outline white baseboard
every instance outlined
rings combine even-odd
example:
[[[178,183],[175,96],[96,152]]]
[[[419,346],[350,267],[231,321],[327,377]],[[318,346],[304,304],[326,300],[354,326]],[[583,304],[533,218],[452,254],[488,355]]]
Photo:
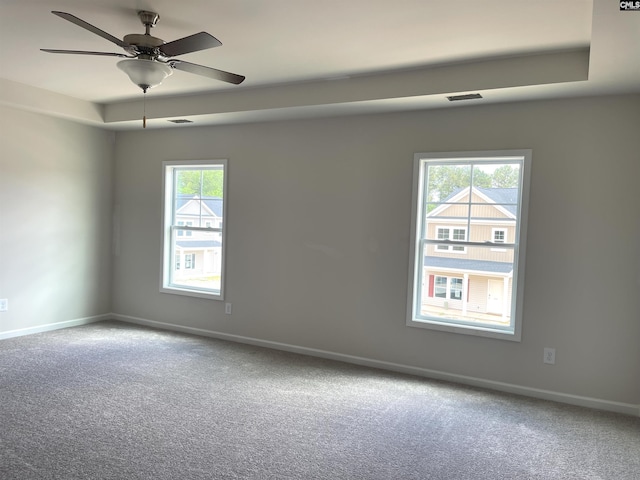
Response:
[[[400,364],[305,347],[264,340],[191,327],[167,323],[131,316],[116,314],[112,314],[111,318],[125,322],[214,338],[290,352],[339,361],[364,366],[440,380],[530,397],[578,406],[619,413],[640,417],[640,405],[629,404],[588,397],[580,396],[500,382],[449,373]]]
[[[77,326],[110,319],[114,318],[112,314],[103,314],[95,316],[76,319],[37,326],[0,332],[0,340],[15,337],[55,330]]]

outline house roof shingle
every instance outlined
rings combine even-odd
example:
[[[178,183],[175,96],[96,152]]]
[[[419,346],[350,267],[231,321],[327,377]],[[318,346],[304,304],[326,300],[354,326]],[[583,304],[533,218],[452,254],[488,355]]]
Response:
[[[221,242],[214,240],[176,240],[176,245],[181,248],[188,249],[199,249],[217,247],[221,247]]]
[[[177,198],[176,210],[179,211],[183,207],[190,201],[192,200],[196,201],[201,200],[206,206],[210,210],[218,217],[223,218],[223,199],[219,197],[215,197],[207,196],[200,197],[194,194],[179,194]]]
[[[513,215],[517,215],[516,206],[518,199],[518,188],[487,188],[473,187],[480,193],[488,197],[494,202],[501,205]]]
[[[425,267],[454,269],[462,271],[477,272],[489,272],[503,274],[511,273],[513,269],[513,264],[508,262],[500,262],[462,258],[456,258],[429,256],[425,256],[424,263]]]

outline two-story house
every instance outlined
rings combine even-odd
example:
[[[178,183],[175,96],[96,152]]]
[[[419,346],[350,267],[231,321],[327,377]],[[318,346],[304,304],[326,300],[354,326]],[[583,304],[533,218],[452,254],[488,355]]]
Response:
[[[174,279],[182,282],[197,286],[199,281],[210,281],[212,277],[219,277],[221,273],[221,241],[219,232],[207,231],[177,230],[175,248],[175,264]],[[223,220],[223,200],[218,197],[202,197],[182,194],[177,196],[176,215],[176,225],[190,227],[221,228]]]
[[[424,281],[429,285],[423,285],[422,310],[436,316],[440,315],[467,320],[480,319],[506,325],[510,321],[514,250],[509,244],[515,240],[517,188],[491,188],[467,187],[456,191],[443,202],[426,214],[427,238],[440,240],[444,243],[433,243],[426,246],[424,260]],[[456,245],[448,242],[481,242],[487,246]]]

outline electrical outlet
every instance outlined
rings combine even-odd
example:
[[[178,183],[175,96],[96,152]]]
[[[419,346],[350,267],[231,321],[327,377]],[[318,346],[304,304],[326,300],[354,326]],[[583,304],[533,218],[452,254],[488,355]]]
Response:
[[[8,311],[8,299],[0,299],[0,312],[4,312]]]
[[[543,362],[546,364],[555,364],[555,358],[556,350],[553,348],[544,348],[543,358]]]
[[[232,311],[232,304],[230,303],[226,303],[225,306],[225,314],[231,315]]]

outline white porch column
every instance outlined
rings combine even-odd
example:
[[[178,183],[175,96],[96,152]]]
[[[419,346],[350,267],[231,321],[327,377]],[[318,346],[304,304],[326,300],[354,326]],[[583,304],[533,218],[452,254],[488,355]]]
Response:
[[[462,300],[462,314],[465,315],[467,314],[467,309],[468,289],[469,277],[468,273],[464,273],[463,277]]]
[[[508,293],[509,287],[509,277],[504,277],[503,282],[503,295],[502,318],[506,319],[508,314],[510,314],[509,306],[510,304]]]

